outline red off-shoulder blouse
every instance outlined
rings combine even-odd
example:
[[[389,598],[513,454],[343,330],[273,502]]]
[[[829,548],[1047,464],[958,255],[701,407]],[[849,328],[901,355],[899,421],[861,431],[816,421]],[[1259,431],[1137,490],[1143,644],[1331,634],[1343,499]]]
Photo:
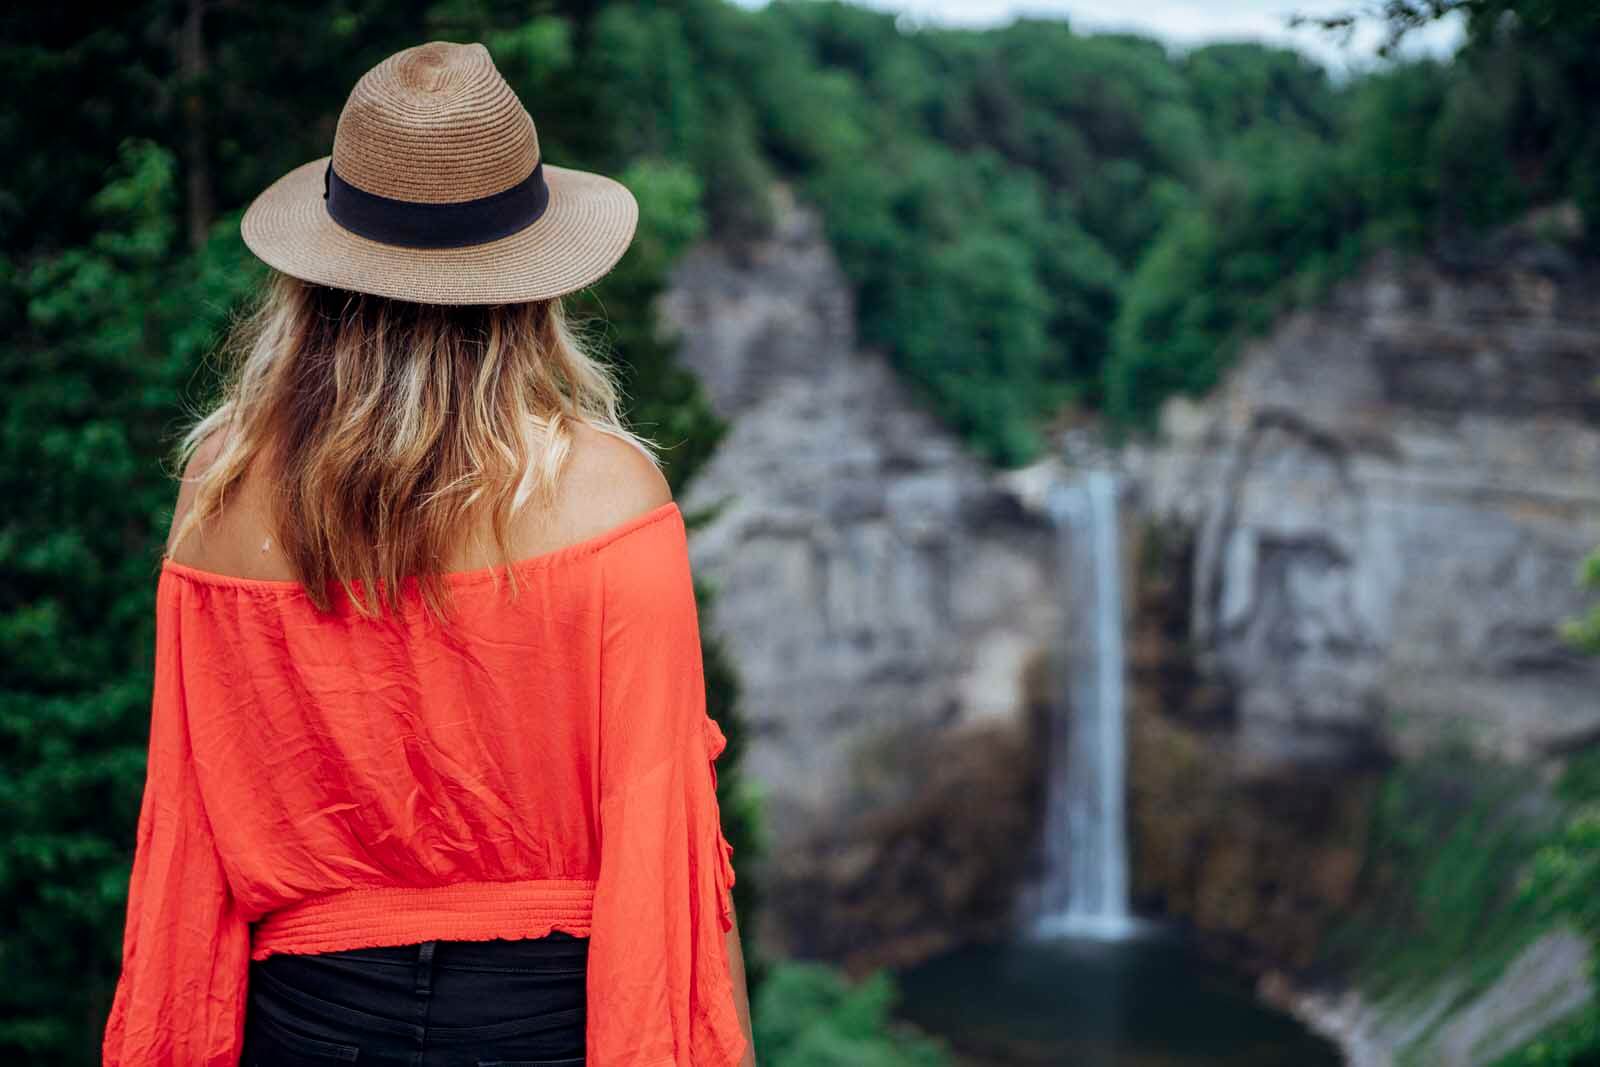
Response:
[[[719,819],[714,762],[726,740],[706,711],[702,656],[683,516],[670,501],[587,540],[514,564],[521,595],[511,599],[504,568],[447,574],[457,615],[452,629],[425,614],[413,580],[399,617],[363,619],[341,593],[331,614],[319,613],[296,582],[227,578],[167,560],[158,580],[156,664],[148,774],[139,818],[120,977],[102,1042],[106,1067],[236,1067],[242,1041],[249,960],[268,956],[449,939],[528,938],[558,929],[588,938],[586,1062],[592,1067],[720,1067],[737,1063],[745,1050],[725,951],[735,871]]]

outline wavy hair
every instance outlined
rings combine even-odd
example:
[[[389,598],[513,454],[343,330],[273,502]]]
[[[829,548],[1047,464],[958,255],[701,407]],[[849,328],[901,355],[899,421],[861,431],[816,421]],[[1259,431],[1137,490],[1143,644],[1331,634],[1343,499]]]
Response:
[[[508,536],[512,519],[524,506],[551,507],[578,421],[632,442],[660,466],[655,444],[625,428],[619,413],[621,390],[614,367],[599,357],[570,322],[561,299],[478,307],[418,304],[314,285],[274,272],[252,311],[235,324],[222,350],[230,359],[219,404],[190,428],[177,448],[182,471],[202,444],[220,433],[218,455],[197,477],[195,502],[174,533],[173,545],[223,510],[224,501],[258,458],[264,461],[278,543],[308,596],[321,610],[331,610],[330,584],[338,582],[365,616],[399,609],[406,580],[415,576],[430,612],[448,615],[448,588],[442,576],[452,549],[487,516],[497,552],[516,593]]]

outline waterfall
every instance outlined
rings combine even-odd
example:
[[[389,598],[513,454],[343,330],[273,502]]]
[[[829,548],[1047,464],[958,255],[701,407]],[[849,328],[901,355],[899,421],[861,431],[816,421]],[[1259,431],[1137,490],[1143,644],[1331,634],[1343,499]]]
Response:
[[[1080,485],[1058,487],[1051,499],[1061,569],[1067,591],[1065,639],[1065,714],[1057,714],[1053,727],[1045,825],[1045,871],[1037,896],[1035,928],[1036,934],[1116,938],[1131,933],[1125,827],[1125,753],[1121,577],[1117,479],[1110,471],[1093,470]]]

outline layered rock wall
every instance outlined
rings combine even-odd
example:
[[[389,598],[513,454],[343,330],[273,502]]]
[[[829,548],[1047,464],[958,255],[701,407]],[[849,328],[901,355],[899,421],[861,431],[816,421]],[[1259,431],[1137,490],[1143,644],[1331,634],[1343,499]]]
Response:
[[[683,499],[686,512],[717,510],[692,537],[692,564],[718,588],[713,625],[740,667],[749,732],[746,768],[765,790],[770,837],[763,880],[770,905],[763,937],[775,949],[859,964],[908,961],[1001,927],[1036,841],[1039,770],[1034,723],[1049,698],[1048,663],[1059,620],[1050,529],[925,411],[881,355],[858,347],[849,288],[823,237],[817,215],[786,200],[782,191],[774,237],[740,248],[704,243],[679,262],[661,311],[681,340],[681,357],[701,378],[731,433]]]
[[[1462,744],[1484,757],[1553,768],[1566,753],[1600,742],[1600,661],[1578,655],[1559,638],[1558,625],[1593,601],[1577,584],[1578,566],[1600,535],[1600,268],[1513,233],[1433,257],[1379,256],[1317,306],[1291,314],[1246,350],[1212,397],[1168,404],[1159,441],[1125,451],[1145,530],[1131,677],[1131,827],[1136,888],[1146,907],[1183,919],[1220,950],[1256,968],[1306,968],[1320,959],[1324,939],[1360,902],[1371,804],[1387,765]],[[1467,995],[1461,986],[1474,961],[1439,976],[1424,1012],[1371,1003],[1352,987],[1307,993],[1275,971],[1273,995],[1343,1043],[1354,1064],[1424,1063],[1463,1067],[1488,1062],[1593,996],[1583,942],[1557,929],[1528,949],[1491,988]]]
[[[1242,745],[1269,763],[1344,761],[1375,745],[1403,756],[1456,738],[1508,759],[1535,759],[1600,738],[1600,663],[1566,647],[1555,628],[1587,602],[1576,581],[1578,563],[1600,536],[1600,268],[1509,236],[1449,260],[1383,255],[1317,307],[1290,315],[1269,336],[1249,345],[1217,394],[1199,405],[1176,401],[1164,411],[1162,443],[1130,454],[1150,516],[1178,518],[1196,532],[1191,612],[1192,638],[1209,671],[1235,690]]]

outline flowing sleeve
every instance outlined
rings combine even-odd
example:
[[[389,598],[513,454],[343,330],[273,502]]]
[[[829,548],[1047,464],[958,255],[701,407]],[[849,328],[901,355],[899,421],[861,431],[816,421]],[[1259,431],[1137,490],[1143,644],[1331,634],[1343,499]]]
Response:
[[[130,877],[120,973],[102,1042],[103,1067],[236,1067],[241,1051],[249,957],[249,925],[236,908],[202,801],[195,769],[177,649],[180,594],[165,576],[158,588],[156,659],[146,780],[138,820],[134,860]]]
[[[588,962],[588,1062],[595,1067],[730,1067],[739,1063],[745,1048],[729,967],[726,934],[731,927],[732,851],[721,829],[714,762],[726,742],[708,713],[696,607],[682,515],[674,508],[667,520],[651,524],[611,547],[603,566],[605,587],[601,680],[599,863]]]

